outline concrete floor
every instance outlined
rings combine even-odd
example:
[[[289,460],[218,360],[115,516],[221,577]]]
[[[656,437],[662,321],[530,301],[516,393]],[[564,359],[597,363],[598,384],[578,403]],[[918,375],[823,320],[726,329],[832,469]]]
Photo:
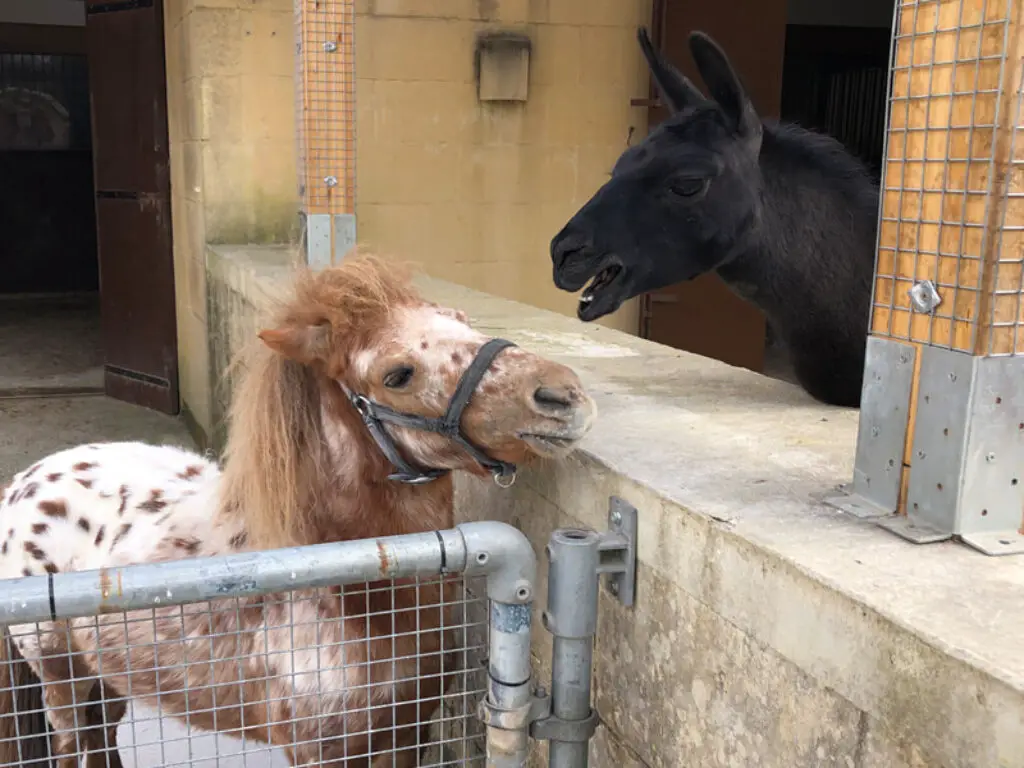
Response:
[[[193,442],[179,419],[97,395],[75,396],[26,397],[0,399],[0,484],[39,459],[58,450],[87,442],[126,440],[143,440],[156,443],[169,443],[194,449]]]
[[[0,299],[0,397],[53,392],[103,392],[103,356],[101,334],[99,299],[97,293],[68,296],[5,296]]]

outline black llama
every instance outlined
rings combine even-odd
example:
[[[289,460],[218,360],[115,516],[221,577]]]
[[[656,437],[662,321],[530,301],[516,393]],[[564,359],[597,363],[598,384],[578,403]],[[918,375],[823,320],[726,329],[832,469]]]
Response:
[[[551,241],[554,283],[570,293],[585,287],[578,308],[578,317],[588,323],[617,309],[625,300],[715,270],[736,293],[761,309],[789,352],[798,381],[812,397],[831,405],[857,407],[860,400],[871,292],[879,191],[864,166],[835,139],[794,126],[760,119],[723,50],[707,35],[696,31],[689,36],[691,53],[712,98],[706,99],[687,78],[655,51],[644,28],[637,35],[659,90],[673,113],[637,145],[627,149],[617,161],[610,178]]]

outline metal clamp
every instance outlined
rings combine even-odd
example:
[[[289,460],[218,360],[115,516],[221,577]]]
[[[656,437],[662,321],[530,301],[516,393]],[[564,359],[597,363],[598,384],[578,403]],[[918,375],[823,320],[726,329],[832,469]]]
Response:
[[[567,720],[553,715],[550,695],[542,688],[532,695],[529,705],[513,709],[503,709],[484,699],[479,702],[477,715],[484,725],[504,730],[515,731],[529,730],[531,738],[538,740],[581,743],[588,742],[593,736],[600,722],[600,717],[596,710],[591,709],[588,716],[581,720]]]
[[[550,698],[534,695],[527,705],[512,709],[507,709],[499,707],[486,698],[482,699],[478,705],[477,715],[484,725],[504,730],[515,731],[524,731],[532,726],[535,721],[547,715],[550,711]]]
[[[635,599],[636,571],[636,547],[638,523],[638,513],[636,508],[628,502],[616,496],[610,497],[608,518],[609,530],[601,535],[599,546],[600,560],[597,570],[598,574],[608,575],[608,589],[624,606],[631,607]]]
[[[551,700],[544,690],[540,689],[534,696],[533,701],[535,717],[530,724],[530,737],[536,740],[581,743],[586,743],[592,738],[600,722],[600,718],[597,710],[591,709],[588,716],[581,720],[567,720],[554,716],[551,712]]]

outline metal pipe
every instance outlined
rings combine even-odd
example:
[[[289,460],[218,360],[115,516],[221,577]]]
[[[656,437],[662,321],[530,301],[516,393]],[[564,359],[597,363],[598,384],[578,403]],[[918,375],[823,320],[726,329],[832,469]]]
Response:
[[[490,614],[490,638],[488,664],[488,705],[492,716],[487,723],[487,768],[521,768],[526,765],[529,752],[529,730],[532,695],[530,653],[532,605],[492,602]]]
[[[437,575],[449,564],[465,564],[465,544],[461,537],[432,532],[235,554],[69,572],[10,580],[0,588],[0,624],[15,624],[133,610],[284,591],[386,579]]]
[[[551,695],[552,716],[564,721],[577,722],[588,719],[591,712],[591,678],[593,639],[596,632],[598,604],[598,576],[600,535],[591,530],[560,529],[553,533],[547,549],[550,564],[548,578],[548,608],[545,614],[545,625],[553,636]],[[567,741],[552,737],[550,741],[549,764],[552,768],[585,768],[588,763],[588,741]]]
[[[487,729],[487,768],[521,768],[526,765],[529,752],[529,728],[533,697],[531,673],[531,635],[532,609],[536,578],[536,556],[528,539],[518,530],[506,524],[487,521],[458,525],[466,545],[466,575],[487,574],[487,595],[490,600],[490,634],[488,664],[488,693],[484,706]]]

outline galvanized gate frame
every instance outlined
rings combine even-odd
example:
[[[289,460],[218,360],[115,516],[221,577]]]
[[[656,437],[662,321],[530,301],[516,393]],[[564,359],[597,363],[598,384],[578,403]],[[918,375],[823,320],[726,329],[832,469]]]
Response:
[[[599,723],[599,715],[591,706],[592,646],[597,629],[599,579],[606,574],[610,593],[626,607],[631,607],[635,599],[637,510],[619,497],[611,497],[608,516],[609,526],[605,533],[568,527],[554,531],[545,550],[549,562],[547,607],[542,616],[542,624],[553,635],[550,694],[541,686],[532,691],[519,688],[515,699],[488,695],[478,710],[487,728],[488,768],[518,768],[524,765],[526,736],[549,742],[549,767],[554,768],[585,768],[588,764],[588,747]],[[490,692],[495,692],[494,667],[491,663]],[[501,622],[492,611],[491,633]]]
[[[513,526],[498,522],[470,522],[448,530],[75,572],[58,573],[6,580],[0,593],[0,625],[16,625],[185,604],[378,580],[456,574],[485,577],[490,616],[486,696],[477,710],[486,727],[487,765],[496,768],[522,768],[528,761],[531,738],[550,742],[550,765],[556,768],[585,768],[589,743],[600,720],[590,705],[592,653],[597,624],[599,579],[607,574],[609,591],[625,606],[632,606],[635,588],[637,512],[629,503],[611,498],[608,532],[562,528],[553,533],[546,548],[549,564],[547,607],[542,616],[544,626],[553,636],[551,695],[533,681],[531,661],[531,630],[538,561],[529,540]]]
[[[536,556],[528,539],[514,527],[500,522],[471,522],[447,530],[246,553],[41,575],[3,581],[0,591],[0,625],[8,626],[148,609],[311,588],[323,588],[389,579],[428,577],[455,573],[485,577],[491,620],[488,654],[488,702],[514,710],[529,700],[532,692],[530,634],[536,578]],[[528,752],[528,737],[525,729],[520,733],[487,729],[488,754],[501,755],[501,765],[525,765]]]

